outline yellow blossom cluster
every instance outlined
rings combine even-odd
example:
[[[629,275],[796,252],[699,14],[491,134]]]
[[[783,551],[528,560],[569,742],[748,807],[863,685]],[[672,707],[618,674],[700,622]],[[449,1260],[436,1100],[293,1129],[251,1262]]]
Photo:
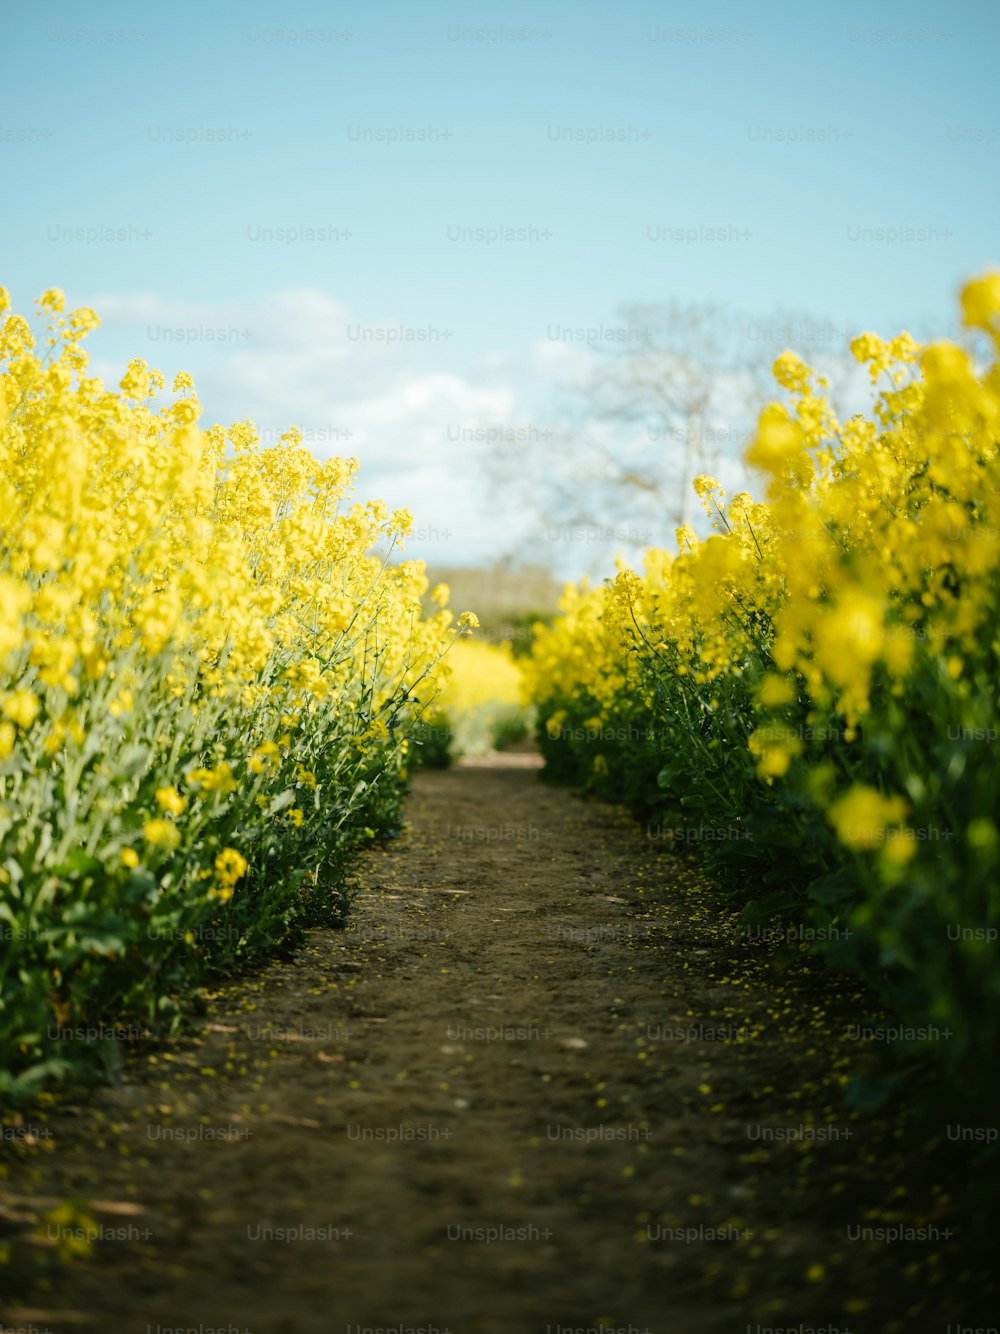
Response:
[[[623,692],[632,688],[630,653],[637,643],[702,689],[723,676],[740,676],[763,644],[773,668],[759,685],[757,699],[763,711],[790,701],[802,688],[816,706],[839,714],[849,737],[869,711],[873,681],[884,675],[895,693],[903,693],[919,647],[938,655],[949,674],[960,674],[967,656],[975,655],[993,607],[1000,556],[1000,496],[996,460],[1000,415],[1000,366],[978,375],[966,351],[945,342],[921,350],[906,333],[888,343],[868,333],[854,340],[852,350],[876,375],[887,370],[892,385],[880,395],[872,421],[860,415],[840,424],[813,373],[790,351],[778,358],[773,371],[792,401],[765,406],[745,458],[768,478],[766,503],[740,492],[727,503],[717,480],[702,476],[693,483],[717,532],[705,539],[679,528],[677,554],[649,551],[642,575],[624,569],[604,588],[567,590],[562,619],[539,639],[530,671],[536,700],[557,702],[581,691],[603,708],[613,709]],[[968,318],[996,338],[1000,278],[991,275],[966,287],[962,300]],[[764,776],[783,774],[797,748],[777,735],[758,729],[747,740]]]
[[[728,500],[716,479],[701,476],[693,483],[715,531],[705,538],[679,528],[676,553],[650,551],[640,572],[622,569],[601,587],[568,589],[559,621],[539,633],[526,673],[539,713],[539,739],[551,769],[648,814],[727,831],[704,850],[704,862],[750,898],[764,897],[779,911],[800,910],[833,932],[850,929],[855,943],[839,953],[911,1014],[950,1021],[960,1037],[942,1058],[974,1083],[990,1043],[1000,1038],[1000,984],[982,946],[1000,930],[1000,770],[995,761],[1000,718],[1000,273],[969,282],[960,296],[968,346],[861,334],[850,347],[876,387],[872,410],[840,421],[823,381],[792,351],[783,352],[772,369],[783,395],[762,409],[744,459],[763,476],[763,500],[742,491]]]
[[[92,373],[83,340],[100,322],[89,308],[66,312],[63,294],[52,288],[37,303],[49,330],[40,342],[0,288],[0,913],[18,943],[0,971],[0,1065],[31,1066],[50,1010],[140,1004],[155,1012],[163,988],[182,990],[190,961],[177,958],[205,918],[222,910],[243,915],[236,938],[244,955],[286,935],[307,901],[335,900],[350,847],[393,822],[404,770],[405,736],[436,692],[441,656],[459,631],[447,609],[422,615],[423,563],[398,558],[413,523],[409,511],[351,499],[357,460],[313,458],[296,427],[265,449],[252,422],[204,426],[192,378],[181,372],[165,398],[163,374],[133,359],[116,387]],[[81,912],[72,970],[53,945],[69,910]]]
[[[532,719],[523,697],[524,691],[519,660],[515,658],[509,641],[492,644],[465,638],[455,643],[442,667],[442,686],[435,703],[435,717],[439,726],[447,730],[452,755],[481,755],[530,735]]]

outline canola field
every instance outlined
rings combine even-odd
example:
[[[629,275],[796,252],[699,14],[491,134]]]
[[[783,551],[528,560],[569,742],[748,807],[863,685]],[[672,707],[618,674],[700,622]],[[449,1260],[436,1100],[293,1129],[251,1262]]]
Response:
[[[899,1058],[897,1078],[943,1078],[948,1091],[982,1110],[996,1105],[1000,980],[995,963],[1000,924],[1000,701],[1000,273],[969,282],[961,294],[962,319],[991,352],[981,363],[954,342],[920,347],[905,333],[889,341],[863,333],[850,346],[878,391],[873,411],[839,422],[829,400],[829,385],[790,351],[772,367],[782,398],[763,408],[745,459],[766,477],[766,497],[725,496],[716,479],[703,475],[694,482],[715,531],[705,538],[680,528],[677,551],[650,550],[641,572],[623,568],[602,586],[569,588],[559,621],[539,632],[527,672],[549,771],[603,797],[627,801],[655,836],[699,857],[745,906],[745,921],[795,921],[802,946],[863,977],[899,1019],[885,1034]]]
[[[27,1095],[51,1077],[96,1072],[148,1029],[169,1030],[186,995],[213,969],[251,961],[293,940],[304,924],[341,921],[351,894],[350,867],[356,849],[395,828],[407,775],[409,734],[435,690],[445,648],[476,619],[446,611],[447,588],[434,589],[438,610],[422,616],[423,564],[398,559],[412,515],[350,498],[356,460],[312,458],[295,429],[265,450],[250,421],[204,429],[191,376],[179,373],[167,395],[162,374],[135,359],[114,390],[89,373],[85,337],[100,321],[89,308],[65,312],[62,293],[49,289],[38,302],[48,332],[40,339],[0,291],[0,547],[0,1098]],[[373,556],[379,543],[395,558]]]

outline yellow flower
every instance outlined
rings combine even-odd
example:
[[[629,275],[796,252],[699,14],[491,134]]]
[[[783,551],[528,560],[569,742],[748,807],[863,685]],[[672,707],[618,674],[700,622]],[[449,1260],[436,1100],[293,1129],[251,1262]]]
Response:
[[[757,432],[752,442],[745,452],[745,458],[748,463],[775,477],[783,476],[791,472],[802,472],[808,464],[808,459],[804,452],[804,441],[802,429],[797,422],[791,420],[785,407],[777,403],[771,403],[760,415]]]
[[[0,710],[4,715],[26,731],[31,726],[38,714],[40,706],[37,696],[29,689],[24,688],[7,695],[4,699]]]
[[[969,847],[979,850],[992,851],[998,845],[998,833],[994,820],[984,817],[979,817],[970,822],[966,831],[966,835]]]
[[[748,747],[751,753],[758,757],[756,771],[761,777],[768,778],[781,777],[788,771],[792,757],[802,753],[804,747],[801,737],[790,729],[778,726],[765,726],[755,730],[748,739]]]
[[[0,723],[0,761],[7,759],[13,750],[16,739],[16,732],[14,726],[9,722]]]
[[[694,478],[692,485],[699,498],[703,500],[714,492],[721,491],[721,484],[714,478],[706,474],[702,474]]]
[[[224,887],[232,887],[241,878],[245,875],[248,869],[248,861],[236,850],[228,846],[216,857],[214,865],[217,876]]]
[[[906,835],[913,831],[904,831],[892,830],[887,831],[885,844],[880,855],[885,865],[889,867],[901,867],[907,864],[913,857],[916,851],[916,844],[913,838]]]
[[[146,840],[153,845],[168,850],[174,849],[180,841],[180,834],[177,828],[172,822],[158,818],[145,822],[143,829],[143,833]]]
[[[869,373],[873,382],[877,379],[878,375],[890,365],[892,357],[890,346],[882,339],[871,333],[863,333],[853,339],[850,345],[850,351],[860,363],[869,363]]]
[[[772,368],[772,373],[776,381],[785,388],[794,391],[806,392],[809,379],[812,373],[806,365],[797,354],[786,348],[774,362]]]
[[[856,850],[868,850],[885,841],[887,826],[900,824],[906,814],[907,804],[901,796],[887,797],[867,785],[857,784],[833,803],[827,813],[829,821],[845,845]]]
[[[269,767],[275,768],[280,767],[281,759],[280,750],[278,744],[272,740],[268,740],[255,749],[248,762],[249,769],[256,774],[262,773]]]
[[[968,283],[961,292],[961,301],[964,323],[969,326],[989,331],[995,329],[1000,318],[1000,272],[992,271],[981,278]]]
[[[921,368],[928,379],[935,379],[943,381],[952,380],[960,381],[972,373],[972,365],[968,353],[954,344],[945,341],[926,347],[921,354],[920,361]]]
[[[388,522],[390,529],[401,536],[406,536],[410,534],[413,528],[414,518],[412,511],[407,508],[399,508],[390,515]]]
[[[130,848],[121,849],[120,858],[121,864],[127,868],[134,869],[140,864],[140,858],[134,849]]]
[[[146,364],[142,359],[134,358],[129,362],[127,370],[120,382],[121,391],[126,397],[136,400],[145,399],[149,393],[150,385],[150,375]]]
[[[65,297],[61,290],[52,288],[45,291],[39,299],[38,304],[41,308],[52,313],[59,313],[64,310],[65,302]]]
[[[791,680],[787,677],[769,673],[763,677],[758,687],[757,694],[758,702],[766,708],[775,708],[792,703],[795,698],[795,688]]]
[[[134,707],[134,697],[131,691],[127,689],[122,689],[118,693],[115,699],[108,704],[108,711],[113,717],[118,718],[123,714],[132,711]]]
[[[205,792],[216,792],[224,796],[236,790],[238,786],[233,776],[230,765],[223,761],[212,770],[203,767],[192,770],[188,776],[188,781],[194,785],[198,786]]]
[[[174,785],[158,788],[155,795],[157,802],[163,811],[178,817],[183,814],[187,807],[187,802],[180,794]]]

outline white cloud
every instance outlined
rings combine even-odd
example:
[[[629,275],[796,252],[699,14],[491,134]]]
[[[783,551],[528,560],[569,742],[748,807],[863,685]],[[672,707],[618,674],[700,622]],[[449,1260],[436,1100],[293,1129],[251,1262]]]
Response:
[[[89,300],[105,326],[99,337],[127,350],[120,362],[104,355],[93,362],[93,372],[116,384],[129,356],[141,356],[164,371],[169,385],[178,368],[193,373],[207,423],[252,419],[270,443],[293,423],[303,430],[305,442],[318,456],[355,455],[361,460],[358,495],[381,494],[392,506],[409,506],[424,537],[409,542],[407,554],[445,563],[487,563],[516,546],[520,519],[516,509],[504,510],[492,489],[485,466],[487,442],[469,438],[490,428],[532,426],[529,404],[545,379],[544,368],[531,357],[492,356],[463,373],[452,366],[457,354],[444,344],[434,350],[430,367],[426,348],[415,358],[405,345],[350,340],[348,326],[360,323],[346,306],[314,288],[286,290],[244,306],[184,302],[147,293],[97,295]]]
[[[528,553],[558,562],[562,574],[611,568],[612,546],[527,542],[541,524],[495,483],[491,468],[501,447],[484,437],[504,431],[527,431],[528,446],[511,447],[511,468],[521,468],[527,505],[537,492],[531,478],[563,476],[571,493],[599,485],[572,410],[574,390],[594,369],[595,350],[587,341],[540,339],[520,349],[493,352],[460,368],[461,350],[445,342],[432,345],[362,341],[348,333],[364,324],[350,308],[319,289],[302,286],[241,304],[187,302],[147,292],[97,295],[89,301],[105,323],[97,342],[108,340],[122,360],[102,354],[92,368],[109,383],[117,383],[128,357],[140,355],[171,376],[180,368],[194,374],[207,423],[252,419],[270,444],[293,423],[303,430],[305,443],[319,456],[357,455],[361,462],[357,494],[412,509],[418,536],[408,544],[407,554],[439,563],[489,563],[508,553]],[[624,433],[620,422],[590,423],[586,437],[620,458],[665,469],[670,481],[669,513],[652,497],[635,496],[626,515],[612,504],[607,518],[614,523],[656,524],[655,543],[670,545],[687,486],[683,437],[647,435],[645,427]],[[748,486],[759,492],[739,458],[747,419],[745,387],[725,375],[718,382],[703,455],[692,470],[714,472],[729,492]],[[864,373],[854,362],[829,353],[815,358],[858,410]],[[549,443],[553,425],[570,447]]]

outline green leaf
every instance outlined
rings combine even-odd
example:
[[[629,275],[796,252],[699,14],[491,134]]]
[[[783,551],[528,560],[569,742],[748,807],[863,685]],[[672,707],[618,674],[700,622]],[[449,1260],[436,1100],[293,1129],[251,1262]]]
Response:
[[[858,894],[860,888],[856,874],[849,868],[842,867],[830,874],[813,881],[807,888],[808,897],[817,903],[828,904],[840,902]]]
[[[296,799],[297,794],[294,789],[287,789],[275,797],[274,796],[267,809],[268,816],[273,816],[280,813],[294,804]]]
[[[131,780],[138,775],[147,767],[151,753],[148,747],[134,745],[126,748],[117,761],[115,780],[120,783]]]

